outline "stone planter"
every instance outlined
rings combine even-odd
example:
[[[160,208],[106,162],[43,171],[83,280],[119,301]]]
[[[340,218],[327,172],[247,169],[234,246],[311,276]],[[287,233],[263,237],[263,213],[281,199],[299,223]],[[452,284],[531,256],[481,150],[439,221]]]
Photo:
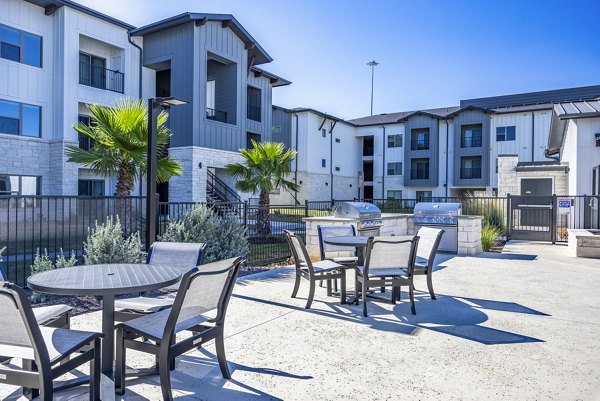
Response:
[[[568,247],[569,255],[575,257],[600,258],[600,230],[570,229],[568,231]]]

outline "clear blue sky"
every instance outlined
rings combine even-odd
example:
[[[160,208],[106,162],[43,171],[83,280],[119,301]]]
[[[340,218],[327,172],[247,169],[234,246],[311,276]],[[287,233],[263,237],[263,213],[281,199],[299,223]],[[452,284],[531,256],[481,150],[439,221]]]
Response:
[[[460,99],[600,84],[600,0],[507,0],[503,1],[473,0],[386,0],[304,0],[300,1],[278,0],[169,0],[76,0],[81,3],[134,25],[140,26],[187,11],[233,14],[275,61],[262,67],[293,82],[291,86],[274,89],[274,103],[286,107],[311,107],[347,119],[370,114],[371,70],[365,63],[373,59],[381,63],[375,70],[375,91],[374,114],[457,105]]]

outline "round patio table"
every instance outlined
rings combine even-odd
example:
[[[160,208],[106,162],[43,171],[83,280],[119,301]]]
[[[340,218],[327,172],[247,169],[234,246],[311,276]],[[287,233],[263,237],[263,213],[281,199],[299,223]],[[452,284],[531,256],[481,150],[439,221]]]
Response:
[[[93,295],[102,297],[102,332],[104,336],[101,355],[102,373],[112,378],[113,374],[114,350],[114,303],[116,295],[120,295],[143,292],[169,286],[178,282],[181,278],[181,273],[170,267],[162,265],[134,264],[96,264],[51,270],[33,275],[28,278],[28,287],[33,290],[44,293],[62,295],[85,296]]]

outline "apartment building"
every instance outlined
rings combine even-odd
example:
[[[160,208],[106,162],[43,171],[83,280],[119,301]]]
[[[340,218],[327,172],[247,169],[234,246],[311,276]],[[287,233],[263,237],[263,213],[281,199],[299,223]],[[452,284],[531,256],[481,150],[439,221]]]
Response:
[[[169,153],[183,165],[183,174],[157,187],[162,201],[206,201],[210,185],[233,186],[233,182],[224,174],[223,165],[240,160],[238,149],[248,147],[251,139],[265,141],[271,139],[271,88],[291,83],[257,66],[273,61],[269,55],[232,15],[186,13],[138,28],[70,1],[0,0],[0,151],[0,194],[45,195],[113,195],[115,179],[97,176],[80,165],[67,162],[64,151],[67,144],[77,144],[84,149],[93,146],[86,137],[80,137],[72,127],[77,121],[90,122],[87,105],[92,103],[113,106],[120,97],[142,98],[174,96],[190,103],[170,110],[169,124],[173,134]]]
[[[285,109],[274,107],[274,113],[280,120],[289,119],[289,142],[299,153],[298,166],[294,173],[309,188],[322,189],[322,176],[318,176],[319,165],[339,164],[340,171],[351,171],[354,175],[353,190],[349,192],[345,186],[328,191],[316,191],[317,199],[336,199],[347,199],[357,197],[381,199],[414,199],[434,197],[459,196],[469,193],[485,193],[489,195],[565,193],[583,188],[573,186],[573,173],[568,174],[571,167],[553,158],[549,141],[557,126],[554,120],[564,121],[563,117],[554,117],[557,105],[600,98],[600,86],[574,88],[463,100],[456,106],[414,111],[382,114],[348,120],[330,117],[324,113],[310,109]],[[318,145],[322,127],[318,124],[302,124],[306,121],[335,121],[335,127],[345,127],[337,132],[345,149],[338,143]],[[302,188],[296,199],[302,203],[309,193],[314,200],[315,190]],[[278,200],[290,200],[289,196],[273,195]],[[583,118],[569,114],[574,121]],[[585,158],[586,165],[594,161]],[[326,157],[329,149],[331,158]]]

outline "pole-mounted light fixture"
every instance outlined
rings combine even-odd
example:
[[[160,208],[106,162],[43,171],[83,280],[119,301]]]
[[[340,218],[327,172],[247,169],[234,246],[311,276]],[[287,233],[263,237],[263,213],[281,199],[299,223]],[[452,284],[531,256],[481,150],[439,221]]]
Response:
[[[157,109],[187,104],[189,102],[173,97],[148,98],[148,130],[147,153],[147,185],[146,208],[146,250],[149,250],[156,237],[156,225],[157,205],[156,194],[157,174],[156,170],[157,162],[157,154],[156,150],[157,136]]]
[[[371,117],[373,114],[373,102],[374,82],[374,68],[380,64],[374,60],[371,61],[366,64],[372,68],[372,74],[371,93]]]

